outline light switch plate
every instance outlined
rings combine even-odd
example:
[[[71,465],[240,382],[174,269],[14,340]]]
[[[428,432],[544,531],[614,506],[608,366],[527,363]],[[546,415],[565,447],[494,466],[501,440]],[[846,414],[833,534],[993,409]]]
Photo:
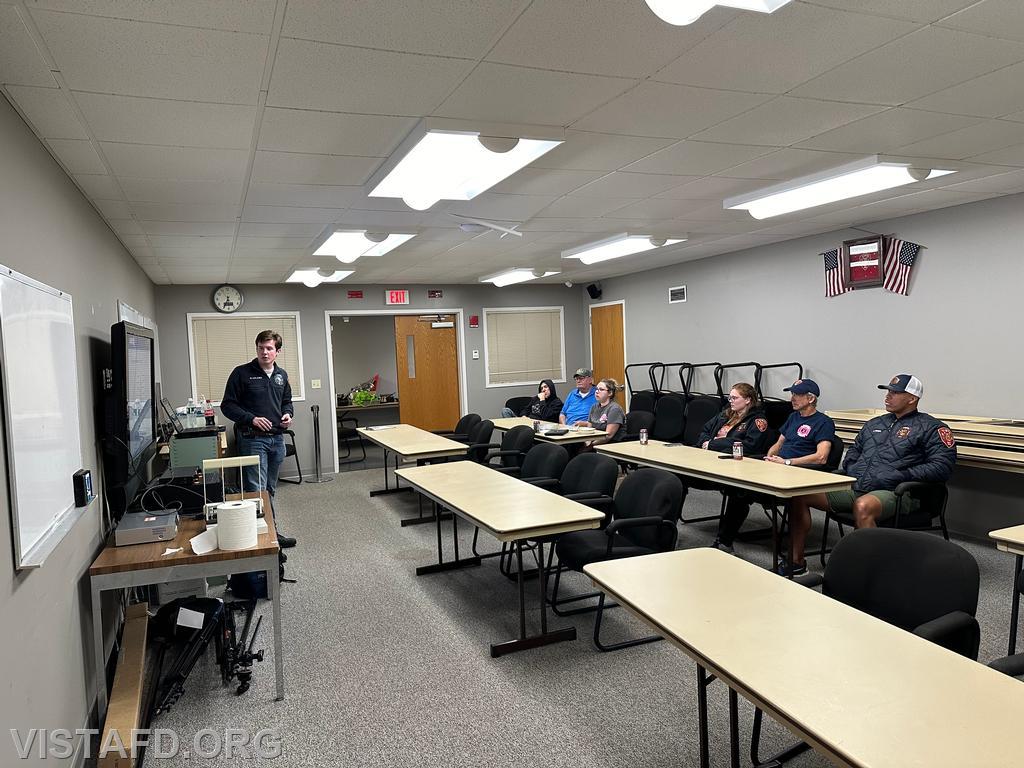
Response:
[[[321,387],[321,380],[319,379],[312,379],[311,382],[311,388],[314,389],[320,389]]]
[[[480,358],[480,354],[479,350],[474,349],[473,351],[472,349],[472,359],[477,360]]]

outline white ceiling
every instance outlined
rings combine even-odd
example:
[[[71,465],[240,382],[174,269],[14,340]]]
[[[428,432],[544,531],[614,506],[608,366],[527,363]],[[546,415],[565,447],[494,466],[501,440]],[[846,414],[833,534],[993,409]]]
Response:
[[[156,283],[280,282],[297,266],[333,266],[310,256],[315,243],[333,225],[419,232],[419,236],[383,258],[360,259],[349,282],[470,282],[509,266],[562,270],[552,281],[597,279],[883,219],[1024,191],[1024,2],[1013,0],[798,0],[769,16],[717,7],[688,28],[665,25],[637,0],[0,0],[0,88]],[[564,127],[566,143],[471,202],[438,204],[422,213],[395,201],[368,198],[363,185],[422,116]],[[722,208],[721,199],[876,153],[962,170],[941,179],[765,221]],[[686,244],[591,267],[560,259],[560,250],[624,231],[691,237]],[[449,212],[521,224],[524,238],[462,233]]]

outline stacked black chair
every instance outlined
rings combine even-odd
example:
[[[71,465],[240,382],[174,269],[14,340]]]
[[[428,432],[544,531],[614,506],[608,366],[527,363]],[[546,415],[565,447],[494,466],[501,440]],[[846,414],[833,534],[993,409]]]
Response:
[[[477,414],[473,413],[468,413],[459,419],[453,430],[435,430],[432,434],[437,434],[448,438],[462,442],[468,442],[470,438],[471,429],[481,421],[481,417]]]
[[[765,365],[759,365],[755,373],[754,385],[759,398],[762,402],[769,427],[774,430],[778,431],[789,416],[792,411],[790,400],[765,396],[763,389],[764,372],[769,369],[796,368],[796,380],[803,379],[804,368],[800,362],[790,362]]]
[[[640,431],[643,429],[647,430],[649,438],[652,435],[655,419],[654,413],[643,410],[631,410],[627,413],[624,428],[624,433],[618,442],[635,441],[639,439]]]
[[[658,399],[654,414],[655,418],[650,438],[667,442],[681,442],[685,429],[685,416],[686,402],[684,398],[674,393],[665,393]]]
[[[681,442],[689,446],[697,446],[698,439],[705,424],[721,411],[723,407],[719,398],[711,395],[696,395],[686,404],[685,427]],[[683,484],[685,496],[689,489],[722,491],[722,487],[716,483],[698,478],[684,476],[680,478]],[[680,516],[682,523],[692,523],[703,522],[715,519],[719,519],[724,512],[726,500],[723,493],[719,515],[709,515],[691,518]]]
[[[520,397],[513,397],[506,400],[504,407],[511,410],[518,416],[523,409],[529,404],[533,397],[525,396]]]
[[[612,519],[602,529],[572,532],[561,535],[555,546],[561,567],[579,572],[589,563],[668,551],[675,548],[677,537],[677,524],[682,501],[682,488],[677,478],[667,471],[651,468],[642,468],[631,474],[622,482],[614,498]],[[551,605],[556,614],[565,615],[595,611],[594,643],[599,650],[607,651],[659,640],[659,635],[610,644],[602,643],[600,639],[601,620],[606,606],[604,593],[592,593],[559,600],[558,595],[562,569],[556,572]],[[597,604],[569,610],[559,610],[559,605],[597,597]]]
[[[483,459],[483,463],[490,465],[497,460],[502,468],[520,468],[526,455],[534,446],[534,435],[532,427],[523,425],[515,427],[505,432],[497,450],[490,450]]]
[[[631,410],[654,412],[655,406],[660,393],[660,385],[656,377],[656,372],[660,370],[663,372],[663,367],[661,363],[639,363],[625,366],[624,371],[625,383],[630,395],[630,406]],[[645,368],[650,384],[650,388],[638,390],[633,387],[630,372],[630,368]]]

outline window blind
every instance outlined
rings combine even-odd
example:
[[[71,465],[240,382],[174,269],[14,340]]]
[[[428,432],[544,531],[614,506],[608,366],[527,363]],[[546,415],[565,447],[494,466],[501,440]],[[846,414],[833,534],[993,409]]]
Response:
[[[484,309],[485,337],[487,364],[487,386],[499,386],[533,384],[544,378],[561,381],[565,379],[562,330],[562,307],[529,309]]]

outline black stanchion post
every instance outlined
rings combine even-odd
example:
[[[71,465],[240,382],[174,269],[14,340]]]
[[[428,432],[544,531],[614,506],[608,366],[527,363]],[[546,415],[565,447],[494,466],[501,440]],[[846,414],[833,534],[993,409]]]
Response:
[[[319,405],[312,405],[311,410],[313,422],[314,450],[315,472],[314,477],[305,479],[307,482],[318,483],[325,483],[333,481],[334,476],[322,476],[321,463],[320,428],[319,409]]]

